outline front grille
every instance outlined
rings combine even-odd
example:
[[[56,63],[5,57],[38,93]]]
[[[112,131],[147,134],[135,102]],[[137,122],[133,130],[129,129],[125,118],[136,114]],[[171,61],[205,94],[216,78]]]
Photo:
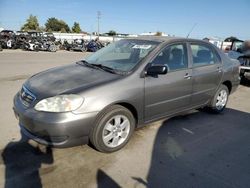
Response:
[[[35,101],[36,99],[35,95],[31,93],[28,89],[23,86],[20,93],[20,97],[23,104],[28,107],[31,103]]]

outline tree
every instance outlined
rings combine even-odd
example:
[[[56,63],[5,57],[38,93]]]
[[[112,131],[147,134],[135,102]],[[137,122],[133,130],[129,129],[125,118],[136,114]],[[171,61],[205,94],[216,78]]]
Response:
[[[66,33],[66,32],[65,28],[63,28],[59,31],[62,33]]]
[[[223,41],[228,42],[238,41],[240,40],[236,37],[232,36],[227,38]]]
[[[52,18],[49,18],[45,24],[46,31],[63,31],[70,32],[70,29],[67,23],[66,23],[62,20],[60,20],[54,17],[50,17]]]
[[[74,22],[72,29],[72,32],[75,33],[80,33],[81,31],[80,24],[78,22]]]
[[[162,32],[158,31],[157,31],[155,35],[156,36],[162,36]]]
[[[21,27],[21,30],[27,30],[25,31],[30,30],[39,30],[39,25],[37,17],[32,15],[33,14],[31,14],[28,19],[27,19],[25,24]]]
[[[115,36],[117,34],[116,31],[112,30],[110,30],[107,34],[110,36]]]

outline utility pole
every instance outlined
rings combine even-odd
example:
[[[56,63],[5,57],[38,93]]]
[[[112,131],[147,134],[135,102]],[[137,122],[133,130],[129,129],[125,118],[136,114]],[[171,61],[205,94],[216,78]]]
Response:
[[[97,11],[97,20],[98,24],[97,22],[98,26],[98,29],[97,34],[98,32],[98,36],[99,38],[100,31],[99,26],[100,28],[100,23],[99,23],[101,16],[101,12],[99,11]]]

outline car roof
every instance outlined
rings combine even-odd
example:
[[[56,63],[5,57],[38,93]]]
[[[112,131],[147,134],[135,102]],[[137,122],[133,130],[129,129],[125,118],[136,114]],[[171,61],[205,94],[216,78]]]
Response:
[[[162,43],[163,42],[176,42],[174,41],[178,42],[182,41],[183,42],[200,42],[209,43],[203,40],[195,39],[188,38],[178,37],[161,36],[140,36],[138,37],[131,38],[129,39],[145,40],[158,42]]]
[[[14,33],[14,31],[12,30],[3,30],[0,32],[9,32]]]

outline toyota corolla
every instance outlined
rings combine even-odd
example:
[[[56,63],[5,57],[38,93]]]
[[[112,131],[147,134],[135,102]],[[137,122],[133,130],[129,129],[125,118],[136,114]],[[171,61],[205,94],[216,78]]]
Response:
[[[23,134],[40,143],[56,147],[69,147],[84,144],[91,142],[97,150],[104,152],[112,152],[120,149],[128,142],[134,130],[150,122],[175,115],[188,110],[206,107],[217,113],[222,112],[226,106],[229,94],[235,91],[239,83],[239,62],[231,60],[213,45],[204,41],[191,39],[162,37],[140,37],[129,39],[124,39],[113,43],[82,60],[69,65],[47,70],[34,75],[27,80],[14,98],[14,111],[19,120],[20,127]]]

